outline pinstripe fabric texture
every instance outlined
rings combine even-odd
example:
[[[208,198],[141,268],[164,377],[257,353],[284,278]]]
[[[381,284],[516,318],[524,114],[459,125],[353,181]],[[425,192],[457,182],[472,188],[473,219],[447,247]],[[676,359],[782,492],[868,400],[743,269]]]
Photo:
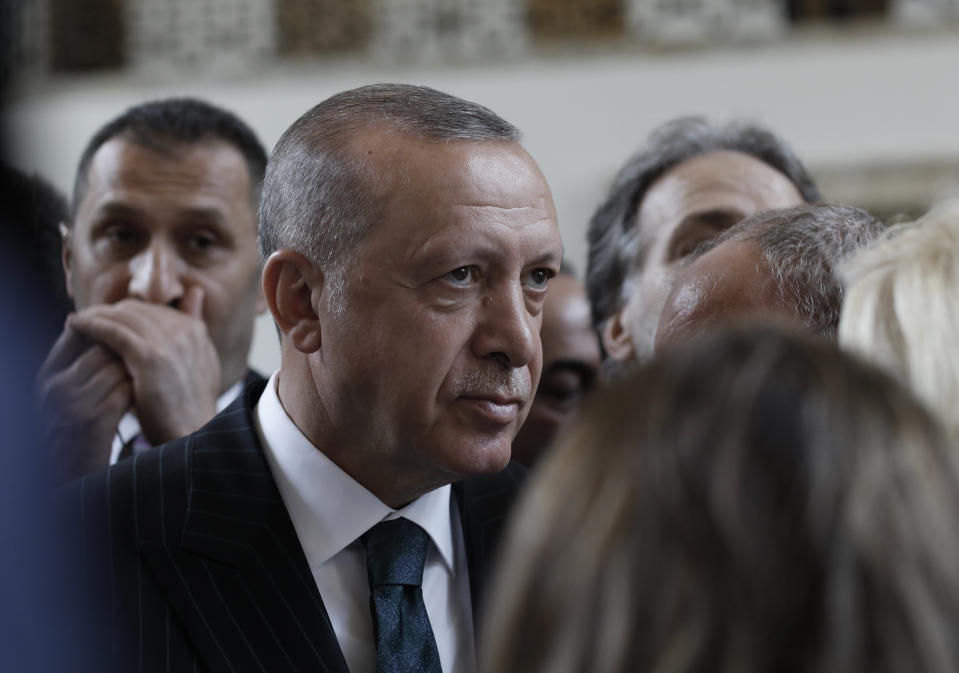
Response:
[[[263,383],[248,388],[245,394],[196,433],[150,450],[71,485],[63,499],[67,534],[76,539],[72,581],[93,582],[102,590],[107,609],[89,616],[89,637],[103,654],[103,670],[155,672],[207,671],[214,673],[305,671],[324,673],[349,673],[301,547],[252,428],[251,411],[264,387]],[[485,579],[504,520],[526,471],[512,464],[503,473],[470,479],[453,486],[462,517],[474,610],[481,604]]]

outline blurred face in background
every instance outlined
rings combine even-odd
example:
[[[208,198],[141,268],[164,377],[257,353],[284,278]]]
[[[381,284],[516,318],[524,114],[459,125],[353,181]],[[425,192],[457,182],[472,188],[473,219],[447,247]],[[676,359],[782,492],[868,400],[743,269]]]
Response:
[[[202,291],[202,316],[220,358],[223,380],[228,385],[244,375],[256,312],[262,309],[256,241],[256,211],[252,199],[250,174],[242,154],[227,142],[211,140],[161,153],[118,136],[108,141],[94,154],[87,173],[86,186],[64,245],[64,262],[69,293],[78,309],[132,299],[179,309],[185,293],[193,287]]]
[[[581,283],[571,275],[561,274],[552,281],[543,310],[543,324],[540,332],[543,350],[543,372],[538,389],[525,424],[513,443],[513,459],[531,467],[552,441],[559,430],[574,418],[586,393],[591,389],[596,379],[601,360],[598,338],[591,324],[589,304]]]
[[[688,263],[690,255],[698,245],[724,231],[746,217],[762,211],[793,206],[803,203],[803,199],[795,185],[783,174],[751,155],[732,151],[717,151],[690,159],[675,166],[652,183],[639,206],[636,224],[645,252],[634,275],[626,281],[630,286],[626,303],[607,323],[602,335],[604,346],[612,359],[624,362],[647,359],[653,355],[655,336],[661,313],[678,275]]]

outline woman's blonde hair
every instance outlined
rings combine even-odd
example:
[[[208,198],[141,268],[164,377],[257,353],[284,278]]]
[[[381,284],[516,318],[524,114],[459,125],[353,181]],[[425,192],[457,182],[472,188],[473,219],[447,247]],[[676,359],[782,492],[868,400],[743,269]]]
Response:
[[[959,267],[959,198],[942,203],[917,221],[892,227],[876,245],[863,250],[847,262],[842,273],[846,287],[839,329],[840,344],[859,353],[883,367],[912,389],[929,408],[941,416],[954,440],[959,440]]]
[[[482,671],[489,673],[682,673],[812,673],[953,673],[959,669],[959,463],[933,419],[894,380],[820,340],[756,328],[719,334],[674,351],[600,392],[531,480],[505,544],[484,629]]]

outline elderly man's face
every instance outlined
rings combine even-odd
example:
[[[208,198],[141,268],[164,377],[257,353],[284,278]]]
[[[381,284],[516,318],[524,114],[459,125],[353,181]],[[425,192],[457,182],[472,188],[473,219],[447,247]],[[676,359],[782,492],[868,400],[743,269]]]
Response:
[[[346,273],[344,307],[321,313],[323,375],[313,377],[332,426],[348,433],[350,445],[369,468],[420,481],[418,491],[472,474],[499,471],[509,461],[511,443],[526,415],[541,371],[540,321],[547,290],[563,256],[550,189],[535,164],[522,148],[511,143],[424,142],[402,134],[370,131],[355,139],[353,151],[390,180],[378,220],[357,250]]]
[[[628,300],[607,324],[602,337],[608,353],[616,360],[646,359],[652,355],[656,330],[661,312],[679,271],[684,267],[688,257],[698,244],[715,236],[746,217],[762,211],[798,205],[804,201],[795,185],[784,175],[758,159],[740,152],[720,151],[699,156],[678,164],[655,181],[648,190],[638,210],[637,223],[646,254],[640,261],[637,273],[627,280]]]
[[[592,327],[589,303],[581,283],[571,275],[561,275],[554,279],[545,303],[541,335],[543,351],[543,374],[526,422],[513,444],[513,457],[524,465],[532,466],[560,429],[574,417],[585,395],[593,387],[600,365],[601,357],[597,335]]]
[[[202,316],[220,358],[224,380],[231,383],[245,371],[255,315],[260,306],[259,272],[256,242],[256,215],[251,196],[249,171],[241,153],[226,142],[211,140],[163,154],[117,136],[105,143],[94,155],[88,171],[87,186],[73,222],[65,252],[68,288],[78,309],[130,299],[177,307],[189,288],[195,286],[203,290]]]

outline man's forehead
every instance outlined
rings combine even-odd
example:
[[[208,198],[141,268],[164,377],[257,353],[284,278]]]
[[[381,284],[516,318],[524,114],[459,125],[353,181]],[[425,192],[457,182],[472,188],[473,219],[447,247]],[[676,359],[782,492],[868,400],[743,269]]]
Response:
[[[743,152],[722,150],[695,156],[672,167],[651,184],[639,206],[636,219],[643,263],[651,248],[664,247],[679,228],[717,220],[724,220],[720,230],[745,217],[764,210],[799,205],[803,199],[798,189],[787,176],[759,159]]]
[[[104,143],[93,155],[86,174],[85,196],[92,190],[104,190],[117,188],[147,190],[165,187],[179,188],[185,192],[211,190],[227,193],[250,194],[251,180],[245,159],[237,149],[224,141],[209,139],[193,144],[180,144],[161,151],[118,135]]]
[[[539,173],[539,169],[519,143],[508,141],[460,139],[430,139],[384,124],[376,124],[356,131],[351,137],[347,145],[347,153],[358,161],[367,165],[385,177],[402,183],[418,176],[410,173],[410,167],[421,164],[426,168],[424,175],[451,179],[463,176],[459,172],[450,174],[450,167],[455,167],[464,172],[477,171],[505,170],[508,165],[514,170]]]
[[[244,187],[249,187],[252,182],[246,160],[240,150],[224,140],[211,137],[188,143],[180,140],[173,140],[148,144],[122,134],[113,137],[102,144],[92,156],[87,169],[87,183],[94,179],[103,179],[118,175],[137,176],[142,180],[147,181],[154,177],[158,180],[181,176],[186,180],[199,171],[234,181],[242,181]]]

